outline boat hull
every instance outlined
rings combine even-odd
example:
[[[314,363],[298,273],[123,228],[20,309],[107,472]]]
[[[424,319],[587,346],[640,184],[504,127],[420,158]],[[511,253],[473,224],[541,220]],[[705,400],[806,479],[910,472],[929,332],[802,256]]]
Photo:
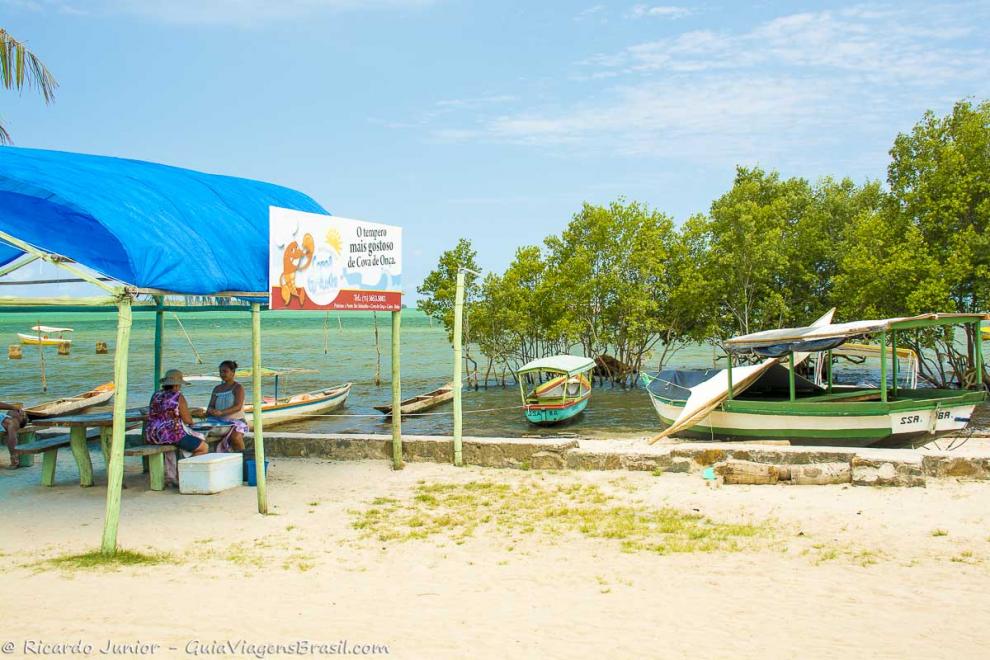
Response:
[[[46,337],[39,338],[37,335],[30,335],[22,333],[17,333],[21,344],[28,345],[59,346],[57,345],[71,345],[72,341],[71,339],[65,339]]]
[[[883,404],[876,402],[823,404],[816,410],[814,404],[790,405],[785,402],[764,403],[745,401],[726,402],[690,428],[677,431],[675,437],[717,441],[788,440],[792,445],[901,448],[921,446],[942,435],[957,433],[965,429],[982,393],[975,393],[944,401],[932,400],[900,401]],[[650,393],[652,404],[662,424],[667,427],[679,416],[683,406],[674,401],[664,400]]]
[[[409,415],[429,410],[450,401],[454,398],[454,393],[453,386],[449,385],[420,396],[412,397],[402,402],[400,406],[400,411],[402,415]],[[383,406],[374,406],[375,409],[381,412],[388,417],[391,417],[392,405],[385,405]]]
[[[115,390],[113,382],[101,385],[94,389],[74,397],[68,397],[45,403],[25,409],[25,413],[32,419],[39,419],[80,413],[93,407],[107,402],[113,398]]]
[[[268,427],[308,418],[314,415],[330,412],[344,405],[351,389],[351,384],[347,383],[341,386],[302,394],[277,402],[267,403],[262,406],[262,419],[264,426]],[[245,407],[245,421],[252,430],[254,426],[254,417],[251,405]]]
[[[575,417],[585,410],[590,399],[590,395],[579,400],[565,404],[548,405],[542,404],[528,404],[525,409],[525,415],[528,421],[537,425],[552,425],[562,423]]]

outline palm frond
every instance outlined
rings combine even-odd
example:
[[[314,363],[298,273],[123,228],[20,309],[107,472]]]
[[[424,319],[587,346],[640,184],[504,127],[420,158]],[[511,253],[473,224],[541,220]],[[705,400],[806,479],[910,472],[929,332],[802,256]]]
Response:
[[[0,27],[0,83],[4,88],[21,90],[26,86],[38,89],[47,104],[53,100],[58,83],[54,77],[37,56],[32,53],[23,43],[15,39],[5,30]],[[0,141],[4,138],[0,132]]]

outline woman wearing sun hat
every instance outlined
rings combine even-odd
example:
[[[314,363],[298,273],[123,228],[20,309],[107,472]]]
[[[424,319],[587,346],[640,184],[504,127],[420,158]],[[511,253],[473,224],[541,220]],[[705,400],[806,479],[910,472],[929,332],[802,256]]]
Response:
[[[162,389],[154,394],[151,399],[148,422],[146,428],[146,442],[153,444],[172,444],[195,455],[208,453],[208,446],[202,434],[193,431],[190,426],[193,422],[189,412],[187,402],[181,391],[181,386],[186,383],[180,370],[171,368],[161,380]]]

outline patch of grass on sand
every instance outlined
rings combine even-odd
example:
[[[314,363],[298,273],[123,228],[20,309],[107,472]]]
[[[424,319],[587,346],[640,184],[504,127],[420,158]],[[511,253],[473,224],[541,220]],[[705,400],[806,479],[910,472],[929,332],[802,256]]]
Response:
[[[812,545],[810,550],[803,551],[802,555],[810,555],[815,564],[819,565],[827,562],[842,560],[858,564],[864,568],[877,563],[887,557],[881,552],[863,548],[845,547],[820,543]]]
[[[175,557],[168,553],[145,553],[128,550],[119,550],[113,555],[105,555],[99,551],[93,551],[80,554],[62,555],[39,562],[40,565],[66,570],[112,570],[132,566],[155,565],[166,563],[175,563]]]
[[[757,538],[770,536],[770,524],[726,523],[713,521],[705,516],[668,507],[659,508],[623,501],[594,485],[574,483],[552,485],[530,478],[515,485],[485,481],[450,483],[418,484],[408,499],[376,498],[364,511],[351,511],[353,528],[363,537],[385,542],[423,539],[442,534],[461,542],[480,529],[498,532],[514,543],[523,535],[539,534],[550,539],[573,533],[587,538],[615,540],[625,552],[649,551],[658,553],[731,552],[743,550]]]
[[[948,535],[948,531],[943,529],[936,529],[931,532],[931,536],[934,537],[941,537],[946,536]]]

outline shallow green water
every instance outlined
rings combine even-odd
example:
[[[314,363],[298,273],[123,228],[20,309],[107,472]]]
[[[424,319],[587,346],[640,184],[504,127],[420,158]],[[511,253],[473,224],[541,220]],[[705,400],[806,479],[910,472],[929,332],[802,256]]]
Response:
[[[346,382],[354,383],[347,407],[332,414],[350,416],[322,417],[278,427],[285,430],[320,432],[389,432],[390,427],[371,406],[390,402],[390,314],[378,315],[382,352],[383,386],[374,386],[376,357],[373,319],[371,313],[346,313],[332,316],[326,334],[323,314],[265,312],[262,316],[264,366],[275,368],[302,367],[318,370],[316,374],[298,374],[279,379],[280,393],[297,393]],[[18,343],[16,332],[24,332],[37,323],[74,327],[72,352],[68,357],[58,356],[54,347],[45,348],[48,394],[41,393],[38,347],[24,346],[22,360],[9,360],[0,354],[0,399],[28,404],[81,392],[113,378],[113,355],[95,355],[96,341],[107,341],[113,351],[116,331],[116,315],[101,313],[25,314],[0,313],[0,341],[5,345]],[[658,427],[646,393],[639,389],[597,388],[586,412],[569,425],[543,429],[529,425],[518,408],[476,414],[473,410],[516,407],[520,404],[517,386],[493,387],[464,391],[464,433],[470,435],[517,435],[529,433],[555,434],[564,431],[584,434],[649,433]],[[219,361],[232,358],[242,366],[250,365],[250,318],[248,313],[208,312],[183,314],[179,317],[204,363],[200,365],[174,317],[167,314],[164,348],[164,368],[180,368],[186,374],[213,374]],[[402,317],[401,354],[403,392],[406,397],[436,388],[451,378],[452,353],[443,330],[417,311],[405,310]],[[144,405],[152,390],[154,314],[136,313],[130,348],[129,405]],[[441,414],[404,419],[403,431],[412,434],[451,434],[451,405],[432,410]],[[702,366],[711,362],[710,350],[699,348],[680,353],[675,363]],[[214,383],[196,383],[184,389],[192,405],[205,405]],[[274,380],[265,379],[265,394],[273,394]]]

